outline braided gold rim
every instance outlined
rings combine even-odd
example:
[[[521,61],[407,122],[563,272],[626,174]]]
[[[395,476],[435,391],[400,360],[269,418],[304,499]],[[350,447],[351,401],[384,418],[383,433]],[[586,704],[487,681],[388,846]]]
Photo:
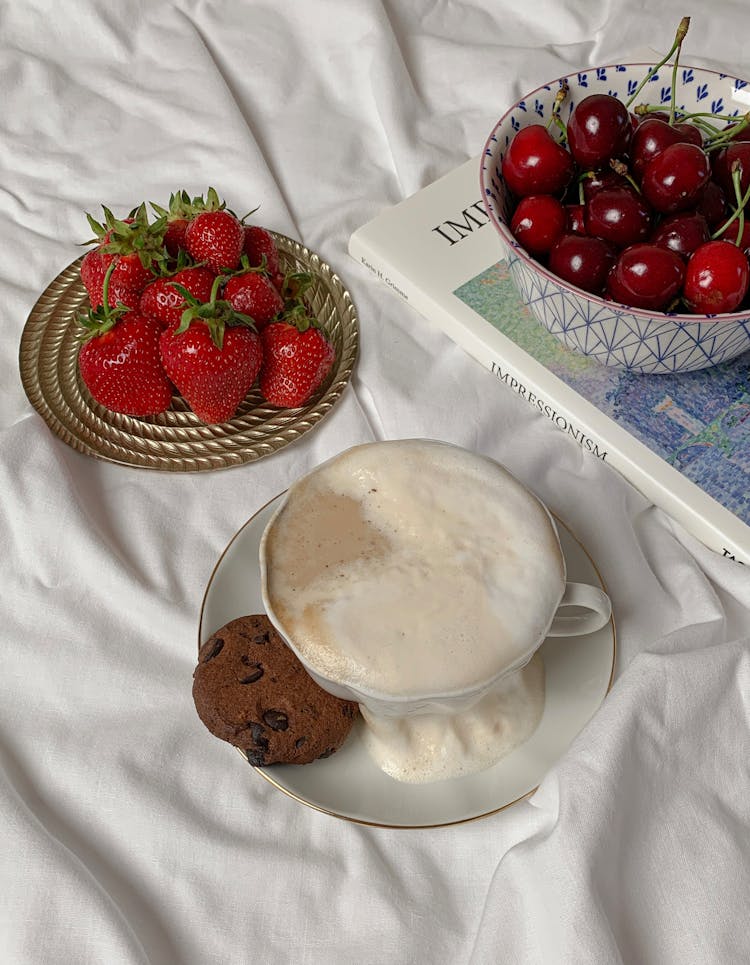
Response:
[[[282,270],[310,272],[315,280],[308,294],[311,306],[336,350],[336,361],[323,386],[305,406],[294,409],[277,409],[267,405],[254,386],[231,421],[218,425],[203,425],[178,395],[167,412],[144,420],[111,412],[93,400],[78,376],[77,315],[88,307],[87,295],[80,278],[80,258],[67,267],[50,283],[32,308],[22,333],[19,354],[21,380],[28,399],[55,435],[78,452],[113,463],[163,471],[194,472],[228,468],[260,459],[289,445],[319,423],[333,408],[349,382],[358,355],[359,337],[357,311],[339,277],[316,254],[288,237],[272,232],[279,250]]]

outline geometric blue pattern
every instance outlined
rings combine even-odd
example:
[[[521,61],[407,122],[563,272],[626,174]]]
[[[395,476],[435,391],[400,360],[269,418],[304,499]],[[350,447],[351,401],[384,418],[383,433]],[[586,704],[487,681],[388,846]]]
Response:
[[[646,64],[605,66],[575,73],[546,85],[520,99],[499,121],[487,139],[481,162],[482,197],[489,216],[508,248],[508,262],[511,275],[521,297],[537,319],[568,348],[611,367],[641,373],[665,374],[703,369],[735,357],[750,349],[750,313],[735,313],[711,317],[696,315],[655,313],[622,305],[590,294],[559,279],[532,258],[519,245],[509,230],[512,200],[501,173],[502,160],[508,144],[519,128],[548,119],[555,94],[565,80],[570,88],[560,115],[569,116],[578,101],[593,93],[611,93],[625,101],[650,68]],[[678,111],[706,110],[706,98],[721,106],[721,112],[732,117],[745,112],[744,102],[735,96],[748,82],[703,69],[682,67],[678,83]],[[663,68],[642,90],[636,102],[660,103],[665,82],[671,82],[671,72]]]

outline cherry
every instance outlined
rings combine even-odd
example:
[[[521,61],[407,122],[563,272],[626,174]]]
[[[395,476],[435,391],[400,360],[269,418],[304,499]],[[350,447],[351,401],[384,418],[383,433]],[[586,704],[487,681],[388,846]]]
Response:
[[[704,216],[696,212],[690,213],[679,213],[665,218],[657,227],[651,235],[650,242],[657,245],[668,248],[680,255],[686,260],[699,246],[711,239],[708,224]]]
[[[624,188],[632,190],[632,186],[624,176],[609,168],[601,170],[596,170],[587,172],[582,176],[581,181],[584,199],[587,203],[596,193],[605,188]]]
[[[587,234],[585,226],[585,205],[581,204],[565,204],[566,218],[566,233],[571,233],[581,235]]]
[[[641,187],[645,198],[652,207],[662,213],[673,213],[693,207],[697,202],[703,189],[710,178],[711,168],[707,154],[700,148],[693,144],[680,142],[667,147],[646,165],[642,176]]]
[[[735,199],[735,190],[732,178],[732,165],[738,161],[742,169],[739,184],[741,195],[750,187],[750,141],[738,140],[717,151],[713,159],[713,177],[724,191],[726,196],[731,199]]]
[[[683,294],[690,311],[699,314],[720,314],[734,311],[739,305],[747,292],[750,279],[750,269],[747,258],[742,250],[730,242],[722,240],[713,240],[699,247],[692,255],[687,264]]]
[[[718,238],[730,242],[744,250],[750,248],[750,218],[745,217],[741,232],[739,219],[735,219],[723,230],[719,231]]]
[[[716,181],[710,180],[705,186],[696,207],[696,211],[704,216],[710,228],[716,227],[726,220],[727,214],[727,206],[726,197],[723,190]]]
[[[746,126],[737,133],[733,135],[734,142],[746,141],[750,141],[750,126]],[[737,123],[731,123],[726,126],[724,130],[726,131],[730,131],[737,126]]]
[[[624,188],[603,189],[594,194],[586,206],[585,226],[588,233],[607,241],[620,248],[645,240],[649,235],[651,227],[651,211],[641,196],[628,187]]]
[[[685,274],[685,264],[679,255],[667,248],[645,243],[633,245],[621,252],[607,280],[607,292],[614,299],[629,306],[661,311],[666,309],[680,292]]]
[[[554,274],[566,281],[590,293],[599,294],[603,291],[607,276],[616,260],[616,253],[613,247],[601,239],[574,234],[566,234],[561,237],[552,248],[549,255],[549,267]]]
[[[659,154],[667,147],[682,140],[680,134],[675,128],[665,121],[649,115],[640,125],[633,136],[630,149],[631,166],[635,175],[640,178],[647,163]]]
[[[520,200],[514,212],[510,226],[511,232],[529,253],[536,255],[546,254],[566,229],[566,212],[561,202],[551,195],[529,195]]]
[[[544,125],[534,124],[519,130],[509,144],[502,162],[502,174],[511,191],[519,197],[535,194],[546,194],[557,195],[563,192],[573,178],[575,168],[573,158],[550,134]]]
[[[680,134],[680,140],[687,143],[691,143],[699,147],[703,147],[703,136],[698,127],[691,123],[687,122],[678,122],[673,125],[673,129]]]
[[[624,154],[627,150],[632,128],[629,112],[623,103],[610,94],[593,94],[586,97],[575,107],[567,124],[567,137],[570,150],[576,162],[583,167],[590,168],[600,167],[608,163],[610,159]]]

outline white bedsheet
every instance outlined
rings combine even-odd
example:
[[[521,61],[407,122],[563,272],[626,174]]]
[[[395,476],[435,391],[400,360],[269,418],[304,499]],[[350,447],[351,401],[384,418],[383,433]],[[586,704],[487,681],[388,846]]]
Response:
[[[488,130],[515,95],[574,68],[666,52],[681,15],[694,14],[682,59],[746,76],[750,7],[728,0],[691,11],[673,0],[647,4],[621,0],[317,1],[143,0],[0,0],[0,304],[5,337],[0,341],[0,523],[4,612],[0,630],[0,960],[5,965],[207,965],[211,963],[338,963],[675,965],[750,962],[750,573],[692,540],[606,466],[581,450],[349,259],[345,247],[353,229],[479,151]],[[376,830],[332,818],[296,803],[266,783],[200,724],[190,696],[200,602],[215,561],[238,526],[298,475],[344,447],[370,439],[431,435],[501,459],[571,525],[595,558],[614,599],[619,647],[616,684],[603,706],[531,799],[478,822],[437,830]],[[361,356],[350,388],[329,418],[299,442],[260,462],[221,472],[182,475],[118,467],[78,454],[54,436],[28,403],[18,377],[18,345],[24,321],[39,292],[76,256],[102,201],[121,215],[141,199],[163,201],[178,187],[200,194],[210,183],[242,214],[260,203],[259,219],[317,251],[344,278],[361,314]]]

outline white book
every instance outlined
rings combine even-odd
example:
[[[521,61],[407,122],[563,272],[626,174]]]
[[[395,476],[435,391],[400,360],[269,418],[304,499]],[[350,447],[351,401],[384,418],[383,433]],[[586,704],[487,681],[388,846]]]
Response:
[[[348,252],[429,321],[443,331],[590,454],[610,464],[649,498],[710,548],[741,563],[750,563],[750,354],[701,372],[667,375],[642,375],[613,369],[570,351],[543,327],[522,304],[506,268],[504,244],[490,222],[481,199],[478,158],[474,158],[397,205],[388,208],[351,235]]]

